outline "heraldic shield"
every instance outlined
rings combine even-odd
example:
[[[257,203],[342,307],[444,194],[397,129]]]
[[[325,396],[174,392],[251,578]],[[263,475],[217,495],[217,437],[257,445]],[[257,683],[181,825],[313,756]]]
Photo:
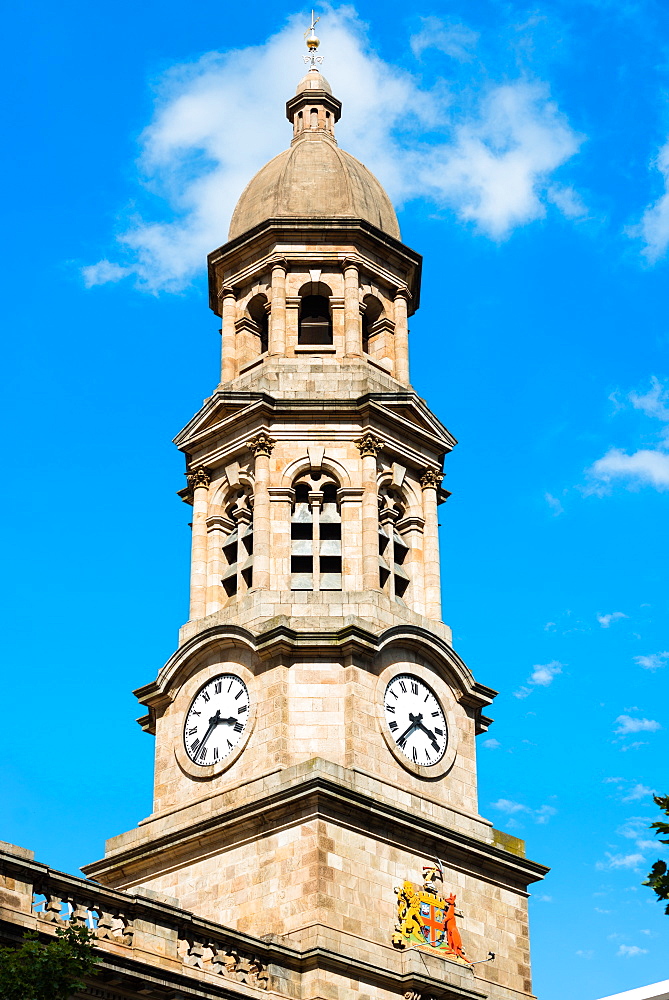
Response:
[[[435,882],[441,879],[441,868],[431,867],[424,869],[425,880],[422,886],[406,881],[395,889],[397,896],[398,920],[392,940],[396,947],[401,948],[413,946],[428,950],[464,964],[471,964],[465,952],[456,922],[455,905],[456,897],[452,893],[447,899],[439,893]]]

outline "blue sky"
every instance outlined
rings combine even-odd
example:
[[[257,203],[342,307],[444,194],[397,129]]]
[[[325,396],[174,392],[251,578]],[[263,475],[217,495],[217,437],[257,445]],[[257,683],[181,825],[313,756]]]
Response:
[[[667,302],[669,223],[669,11],[652,2],[428,3],[413,8],[390,0],[322,10],[323,69],[344,105],[339,142],[374,169],[397,203],[404,241],[425,256],[422,305],[412,322],[412,382],[461,442],[446,466],[452,497],[441,513],[445,613],[459,650],[480,680],[499,689],[493,728],[480,742],[481,811],[503,828],[527,839],[529,856],[553,867],[531,902],[535,990],[542,1000],[588,1000],[665,978],[669,920],[641,881],[658,852],[646,827],[657,815],[649,792],[668,792],[667,500],[669,495],[669,326]],[[132,688],[151,679],[172,650],[187,612],[189,513],[174,494],[183,484],[182,458],[169,442],[217,382],[218,323],[206,303],[205,254],[223,242],[234,201],[255,169],[290,141],[282,106],[300,76],[304,12],[261,3],[216,11],[168,1],[119,2],[112,11],[84,3],[15,5],[7,14],[9,42],[0,63],[6,97],[3,128],[12,152],[2,162],[7,232],[2,246],[7,373],[4,395],[8,477],[2,522],[9,569],[3,579],[7,652],[0,725],[0,838],[33,848],[39,860],[68,871],[102,855],[104,838],[129,828],[150,811],[153,742],[138,729]]]

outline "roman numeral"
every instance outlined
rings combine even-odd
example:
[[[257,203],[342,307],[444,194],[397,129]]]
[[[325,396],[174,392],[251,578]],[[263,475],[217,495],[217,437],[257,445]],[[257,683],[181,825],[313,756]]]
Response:
[[[416,682],[412,681],[410,682],[411,690],[412,694],[417,695],[418,693],[418,686]]]
[[[238,733],[239,733],[243,732],[244,726],[242,722],[237,721],[234,725],[234,731]]]
[[[238,714],[241,714],[247,711],[249,707],[248,704],[239,707],[238,712]]]
[[[200,740],[196,739],[193,744],[192,744],[190,749],[192,753],[197,754],[197,750],[200,744]]]
[[[406,693],[407,688],[403,680],[400,680],[399,685],[400,683],[400,687],[403,693]]]
[[[391,688],[389,693],[392,694],[397,700],[398,696],[397,693],[393,690]]]
[[[398,746],[403,749],[406,746],[407,738],[406,736],[402,736],[398,741]]]
[[[386,711],[390,713],[395,714],[396,709],[395,706],[389,705],[387,704],[385,707]]]
[[[222,681],[217,681],[215,684],[214,689],[214,693],[217,694],[221,693],[222,689]]]
[[[187,735],[191,736],[196,734],[197,732],[197,727],[193,727],[187,731]]]
[[[228,693],[230,692],[232,685],[234,682],[235,681],[231,680],[228,689]]]
[[[389,723],[389,727],[392,732],[395,732],[398,728],[398,724],[395,720],[391,720]]]
[[[228,738],[227,743],[228,747],[230,750],[233,749],[233,745],[229,739]]]
[[[201,748],[201,750],[199,754],[200,760],[203,761],[206,759],[207,754],[207,750],[206,746]]]
[[[210,699],[210,695],[206,690],[202,692],[202,697],[206,704]]]
[[[431,713],[431,717],[439,717],[440,713],[439,711],[435,711]]]
[[[214,758],[214,762],[215,761],[218,759],[219,753],[218,748],[214,748],[213,754]]]
[[[200,716],[201,714],[202,713],[193,709],[192,712],[193,716],[194,715]]]
[[[437,735],[441,736],[443,735],[443,731],[439,728],[435,727],[434,731]]]
[[[235,700],[237,700],[242,694],[244,689],[242,688],[240,688],[240,689],[236,695],[235,696]]]
[[[414,763],[418,763],[418,759],[416,747],[413,747],[412,751],[412,755]]]

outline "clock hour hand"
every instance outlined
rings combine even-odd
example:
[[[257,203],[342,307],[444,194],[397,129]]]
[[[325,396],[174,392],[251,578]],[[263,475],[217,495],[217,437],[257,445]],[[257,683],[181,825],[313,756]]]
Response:
[[[436,739],[435,734],[420,722],[416,724],[428,737],[435,750],[439,752],[439,745]]]

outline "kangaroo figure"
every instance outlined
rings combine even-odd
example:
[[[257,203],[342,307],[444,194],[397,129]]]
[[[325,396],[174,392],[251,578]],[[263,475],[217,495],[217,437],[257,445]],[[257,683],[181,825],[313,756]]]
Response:
[[[456,956],[466,959],[459,931],[456,925],[455,904],[456,896],[452,894],[446,899],[447,907],[445,917],[445,924],[446,928],[448,945]]]

